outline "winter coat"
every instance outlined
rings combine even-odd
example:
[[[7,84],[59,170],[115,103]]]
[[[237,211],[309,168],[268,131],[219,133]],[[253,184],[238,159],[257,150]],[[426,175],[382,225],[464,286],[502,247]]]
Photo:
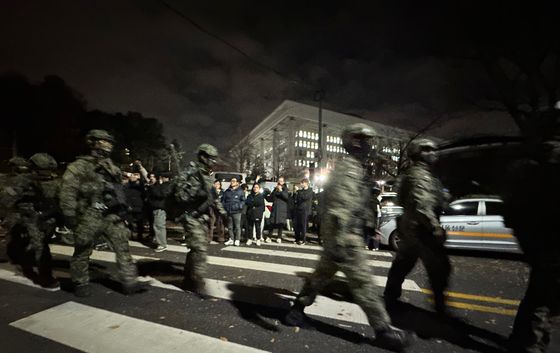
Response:
[[[143,211],[144,201],[143,203],[144,195],[144,187],[142,183],[138,182],[134,183],[130,182],[126,185],[125,191],[126,199],[129,209],[131,213],[140,213]]]
[[[265,208],[265,199],[263,193],[250,193],[246,200],[247,210],[247,217],[250,219],[262,219]]]
[[[307,213],[307,215],[311,213],[313,197],[313,192],[311,188],[307,188],[309,189],[302,189],[298,190],[295,196],[294,205],[296,210],[301,212],[302,211],[308,212]]]
[[[245,201],[245,194],[242,188],[239,187],[234,190],[233,188],[229,188],[225,191],[223,196],[222,201],[224,208],[228,214],[236,214],[242,212]]]
[[[275,188],[266,198],[268,201],[273,203],[270,219],[270,224],[284,224],[288,216],[288,208],[289,194],[288,189],[285,184],[280,192]]]
[[[153,210],[161,209],[165,209],[165,203],[166,199],[170,192],[170,183],[161,183],[163,184],[156,183],[147,190],[148,196],[148,201],[151,206]]]

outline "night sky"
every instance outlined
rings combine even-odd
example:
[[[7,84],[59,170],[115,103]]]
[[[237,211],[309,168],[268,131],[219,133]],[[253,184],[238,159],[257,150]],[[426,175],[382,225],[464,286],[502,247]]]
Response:
[[[229,42],[249,55],[256,63],[197,28],[166,6],[163,1],[152,0],[68,1],[11,1],[4,3],[0,12],[0,39],[3,49],[0,58],[0,71],[15,70],[36,81],[49,74],[57,74],[85,97],[89,108],[115,112],[137,111],[162,121],[168,138],[177,138],[189,149],[202,142],[216,143],[221,149],[227,147],[248,132],[286,98],[313,104],[313,91],[321,87],[326,91],[325,106],[336,111],[355,114],[375,121],[413,130],[422,128],[436,116],[443,116],[439,124],[427,133],[446,138],[483,134],[517,134],[517,128],[506,112],[482,110],[481,106],[493,95],[492,86],[480,64],[468,58],[469,50],[455,26],[457,12],[445,13],[445,8],[413,5],[406,1],[368,1],[366,5],[357,5],[353,2],[316,2],[319,7],[303,1],[165,1],[208,31]]]

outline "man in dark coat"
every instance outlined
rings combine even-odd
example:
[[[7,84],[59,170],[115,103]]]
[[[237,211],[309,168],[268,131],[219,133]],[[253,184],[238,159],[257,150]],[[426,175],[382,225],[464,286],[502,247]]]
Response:
[[[129,208],[128,211],[129,215],[128,216],[129,227],[136,232],[138,240],[142,240],[142,238],[144,227],[144,186],[140,179],[141,177],[139,173],[132,173],[129,177],[129,181],[125,189],[126,200]]]
[[[309,215],[311,212],[313,196],[313,192],[309,185],[309,179],[303,179],[301,183],[302,188],[295,194],[294,204],[295,210],[294,220],[295,238],[297,245],[303,245],[306,240],[306,235]]]
[[[166,221],[167,217],[165,207],[165,202],[170,192],[169,175],[163,172],[159,177],[156,183],[147,190],[148,200],[151,206],[153,214],[153,229],[155,241],[157,244],[156,252],[161,252],[167,250]]]
[[[285,185],[285,181],[284,177],[279,177],[277,185],[273,191],[267,196],[266,200],[273,203],[270,219],[270,228],[268,236],[265,241],[269,243],[274,229],[278,229],[277,243],[282,243],[282,234],[285,222],[288,216],[288,208],[289,194],[287,186]]]

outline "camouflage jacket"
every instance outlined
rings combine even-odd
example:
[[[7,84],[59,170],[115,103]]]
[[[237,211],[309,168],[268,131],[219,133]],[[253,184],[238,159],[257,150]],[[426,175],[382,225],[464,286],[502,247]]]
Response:
[[[446,200],[443,190],[443,186],[439,180],[431,173],[428,166],[424,163],[420,162],[416,162],[409,167],[404,173],[400,175],[397,184],[398,201],[404,210],[401,221],[408,226],[414,228],[419,227],[428,231],[432,231],[438,227],[440,227],[439,216],[443,209]]]
[[[82,156],[68,166],[62,178],[62,183],[59,196],[60,200],[60,207],[65,217],[72,217],[81,216],[87,208],[103,205],[104,199],[104,194],[108,184],[115,185],[121,183],[121,169],[114,165],[110,158],[99,159],[93,156]]]
[[[365,225],[368,217],[372,216],[372,212],[367,212],[370,208],[370,189],[364,179],[365,171],[360,162],[356,159],[350,156],[345,159],[337,163],[335,170],[332,172],[324,189],[321,208],[322,236],[327,247],[331,243],[341,245],[356,245],[363,246],[363,242],[362,237]],[[357,242],[357,244],[346,244],[348,241],[353,242]]]
[[[2,208],[1,215],[6,221],[8,228],[11,227],[17,223],[21,217],[33,217],[35,213],[33,204],[37,196],[37,190],[31,174],[26,173],[24,174],[17,174],[10,177],[8,179],[0,191],[0,203]]]
[[[213,181],[208,171],[198,163],[190,162],[187,168],[181,172],[172,180],[172,191],[170,195],[172,204],[167,207],[172,209],[170,211],[173,216],[179,216],[185,212],[190,213],[194,211],[200,215],[207,214],[211,207],[217,209],[220,214],[226,213],[219,200],[215,198],[212,189],[212,185]]]

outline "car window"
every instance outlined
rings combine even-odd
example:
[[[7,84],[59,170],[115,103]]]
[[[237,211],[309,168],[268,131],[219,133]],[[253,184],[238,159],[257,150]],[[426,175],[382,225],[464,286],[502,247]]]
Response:
[[[392,206],[398,205],[397,204],[397,197],[395,196],[384,196],[381,198],[380,205],[381,207]]]
[[[478,213],[478,201],[470,201],[468,202],[460,202],[452,204],[445,210],[444,214],[447,215],[477,215]]]
[[[503,203],[499,202],[486,201],[485,203],[486,207],[486,215],[497,215],[502,216],[503,214]]]

